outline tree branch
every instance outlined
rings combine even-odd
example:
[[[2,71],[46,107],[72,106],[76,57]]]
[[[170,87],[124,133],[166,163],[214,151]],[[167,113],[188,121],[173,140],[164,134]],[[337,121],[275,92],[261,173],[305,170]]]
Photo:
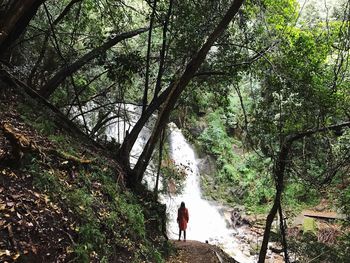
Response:
[[[71,75],[77,71],[87,63],[99,56],[101,54],[105,52],[110,48],[122,41],[129,38],[133,37],[149,30],[148,26],[147,28],[140,28],[136,30],[125,32],[110,38],[110,39],[100,46],[92,50],[74,62],[70,64],[65,66],[60,70],[43,86],[41,88],[39,93],[45,98],[49,98],[59,85],[65,80],[68,75]]]

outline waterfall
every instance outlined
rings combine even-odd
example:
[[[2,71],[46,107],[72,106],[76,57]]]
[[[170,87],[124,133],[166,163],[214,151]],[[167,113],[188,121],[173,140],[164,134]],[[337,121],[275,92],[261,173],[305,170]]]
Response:
[[[234,236],[238,232],[228,227],[223,215],[219,211],[218,206],[202,198],[200,187],[199,174],[195,153],[184,137],[180,130],[173,124],[170,125],[171,132],[169,140],[170,142],[171,157],[176,165],[182,165],[187,167],[186,171],[187,175],[184,184],[184,188],[181,194],[175,195],[168,194],[160,197],[161,201],[167,205],[168,221],[168,234],[170,239],[178,239],[177,210],[183,200],[189,211],[189,221],[187,229],[187,240],[197,240],[203,242],[207,241],[220,247],[227,253],[241,263],[246,262],[254,262],[252,257],[245,256],[241,250],[241,242]]]
[[[169,140],[170,146],[170,155],[176,165],[186,167],[186,176],[182,193],[177,195],[173,195],[169,194],[160,196],[160,201],[166,204],[168,217],[168,235],[170,239],[178,239],[177,210],[183,200],[189,210],[189,215],[190,219],[188,224],[187,235],[187,240],[195,240],[203,242],[207,241],[220,247],[228,254],[241,263],[257,262],[255,258],[246,253],[250,246],[244,240],[247,234],[239,229],[235,230],[229,227],[218,205],[202,198],[200,186],[200,178],[195,153],[194,151],[175,124],[169,124],[170,132]],[[121,143],[124,139],[126,132],[131,130],[137,121],[141,114],[141,107],[129,104],[123,104],[122,110],[125,112],[126,119],[121,117],[116,119],[108,124],[106,128],[105,133],[108,139],[114,138],[117,142]],[[145,127],[153,123],[154,119],[153,117],[148,124],[143,128],[131,152],[130,161],[132,166],[135,164],[150,135],[150,129]],[[156,170],[152,161],[146,171],[143,182],[147,184],[150,190],[154,190]],[[96,119],[96,114],[92,115],[88,118],[88,125],[92,126],[92,120]],[[94,105],[87,105],[91,107]]]

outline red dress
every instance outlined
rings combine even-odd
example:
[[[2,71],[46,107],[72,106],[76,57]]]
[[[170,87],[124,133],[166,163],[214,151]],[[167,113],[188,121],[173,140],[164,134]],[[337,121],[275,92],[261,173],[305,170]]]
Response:
[[[189,221],[189,217],[188,210],[187,208],[179,208],[178,211],[177,221],[179,225],[180,230],[186,230],[188,221]]]

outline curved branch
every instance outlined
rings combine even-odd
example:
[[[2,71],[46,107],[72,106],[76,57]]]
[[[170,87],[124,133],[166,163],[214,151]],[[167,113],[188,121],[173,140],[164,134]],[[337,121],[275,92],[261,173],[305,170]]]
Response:
[[[100,46],[92,50],[74,62],[64,67],[60,70],[43,86],[41,88],[39,93],[45,98],[49,98],[59,85],[65,80],[67,76],[71,75],[77,71],[87,63],[99,56],[101,54],[105,52],[110,48],[122,41],[129,38],[133,37],[149,30],[148,26],[147,28],[140,28],[136,30],[131,31],[122,33],[110,39]]]

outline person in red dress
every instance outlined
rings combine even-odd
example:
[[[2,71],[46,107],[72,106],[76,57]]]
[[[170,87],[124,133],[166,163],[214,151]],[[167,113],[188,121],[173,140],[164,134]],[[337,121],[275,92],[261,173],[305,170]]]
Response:
[[[182,201],[180,207],[178,210],[177,220],[179,227],[179,236],[178,240],[180,241],[181,235],[182,230],[184,233],[184,241],[186,241],[186,232],[187,224],[189,220],[189,215],[188,210],[185,206],[185,203],[183,202]]]

